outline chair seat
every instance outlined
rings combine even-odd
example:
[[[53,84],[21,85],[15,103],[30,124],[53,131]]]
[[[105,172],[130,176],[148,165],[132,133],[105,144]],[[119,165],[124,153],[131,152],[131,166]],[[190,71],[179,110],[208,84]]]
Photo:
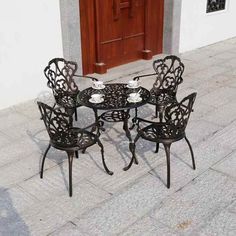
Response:
[[[161,93],[157,94],[152,88],[150,91],[150,99],[148,103],[153,105],[157,105],[161,107],[164,107],[168,105],[169,104],[175,103],[176,101],[176,96],[172,94],[166,93]]]
[[[96,135],[92,133],[87,131],[82,131],[84,132],[73,132],[65,133],[59,132],[55,133],[51,139],[51,142],[53,146],[59,149],[63,149],[64,150],[66,148],[75,150],[77,149],[78,150],[86,148],[96,143],[97,141]]]
[[[55,97],[57,104],[65,108],[75,108],[80,106],[82,105],[78,102],[77,95],[61,95],[63,96],[58,96],[56,97],[55,95]]]
[[[183,138],[184,138],[185,134],[184,132],[176,127],[172,127],[174,126],[169,124],[163,124],[160,123],[156,124],[152,124],[143,128],[138,130],[139,135],[144,139],[147,140],[154,142],[161,142],[159,143],[166,142],[172,142],[177,141]]]

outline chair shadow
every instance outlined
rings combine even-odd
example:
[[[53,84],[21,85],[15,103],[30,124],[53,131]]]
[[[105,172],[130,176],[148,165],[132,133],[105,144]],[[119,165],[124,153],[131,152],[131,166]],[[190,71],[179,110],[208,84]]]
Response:
[[[67,160],[67,155],[65,151],[65,156],[60,155],[60,157],[56,154],[60,152],[56,149],[52,147],[51,147],[47,155],[46,159],[49,159],[56,163],[59,166],[61,174],[67,190],[69,191],[69,186],[67,181],[67,177],[65,176],[65,172],[63,166],[63,162],[66,158]],[[41,155],[41,158],[39,158],[39,164],[38,162],[39,171],[40,173],[41,168],[42,158],[45,151],[49,143],[49,140],[41,139],[38,136],[40,133],[45,132],[45,129],[42,129],[33,134],[30,130],[27,130],[26,132],[27,134],[34,143],[39,147]],[[45,161],[46,163],[46,160]],[[45,169],[44,170],[45,172]]]
[[[0,235],[10,235],[14,235],[29,236],[30,234],[29,229],[25,222],[23,220],[20,215],[14,207],[13,204],[12,200],[6,188],[0,187]]]
[[[104,132],[103,136],[103,140],[115,146],[117,152],[124,163],[126,165],[128,164],[127,160],[130,160],[132,155],[130,151],[129,150],[129,141],[127,137],[126,136],[125,131],[121,128],[122,129],[121,131],[116,129],[113,124],[113,126],[109,127],[109,130],[105,130],[108,132]],[[113,139],[110,134],[109,134],[112,130],[116,132],[118,135],[116,140]],[[124,124],[120,122],[122,128],[123,125]]]
[[[180,157],[179,154],[175,154],[175,152],[173,155],[174,157],[182,162],[187,166],[191,168],[192,168],[192,165],[187,162]],[[187,148],[186,152],[188,152],[189,158],[190,163],[191,161],[191,153],[189,148],[186,142],[187,141],[184,141],[183,139],[177,142],[182,142],[183,144],[186,143],[184,144],[188,147]],[[175,148],[173,147],[172,147],[173,149]],[[184,151],[183,154],[185,153]]]

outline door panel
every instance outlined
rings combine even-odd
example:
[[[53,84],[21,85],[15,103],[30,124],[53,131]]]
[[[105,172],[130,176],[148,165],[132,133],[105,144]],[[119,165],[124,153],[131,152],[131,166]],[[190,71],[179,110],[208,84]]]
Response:
[[[142,56],[141,52],[144,48],[144,0],[96,0],[97,18],[97,22],[99,22],[99,28],[97,34],[98,39],[99,43],[98,46],[100,49],[100,57],[99,55],[100,62],[105,64],[107,68],[122,64],[124,62],[140,59]]]
[[[81,13],[82,45],[82,52],[83,64],[84,62],[84,58],[88,58],[85,62],[87,66],[83,66],[84,74],[93,72],[104,73],[109,68],[132,61],[137,60],[142,58],[146,59],[150,59],[153,54],[161,53],[162,46],[163,16],[164,0],[80,0],[80,8],[86,11]],[[92,34],[91,32],[93,28],[94,41],[91,41]],[[94,18],[91,20],[91,12],[94,12]],[[92,50],[89,57],[83,53],[87,53]],[[94,24],[90,24],[87,22],[94,22]],[[86,18],[86,14],[90,19]],[[89,27],[88,30],[85,26]],[[91,9],[85,9],[86,7]]]

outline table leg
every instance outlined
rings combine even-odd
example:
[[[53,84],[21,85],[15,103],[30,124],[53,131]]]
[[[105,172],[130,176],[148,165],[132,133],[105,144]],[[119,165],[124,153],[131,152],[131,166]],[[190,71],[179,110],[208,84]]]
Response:
[[[131,110],[127,110],[125,116],[123,128],[125,130],[127,138],[129,139],[129,149],[132,154],[132,157],[130,162],[128,166],[124,167],[123,170],[126,171],[132,166],[133,162],[135,162],[135,164],[138,164],[138,162],[135,155],[135,151],[134,144],[132,140],[131,134],[128,126],[128,122],[129,112]]]
[[[98,122],[99,120],[98,112],[97,109],[93,109],[95,116],[95,122]],[[105,131],[105,129],[101,126],[99,126],[99,129],[103,131]],[[94,132],[96,129],[97,128],[92,128],[91,132]],[[104,123],[105,122],[102,122],[102,126]]]

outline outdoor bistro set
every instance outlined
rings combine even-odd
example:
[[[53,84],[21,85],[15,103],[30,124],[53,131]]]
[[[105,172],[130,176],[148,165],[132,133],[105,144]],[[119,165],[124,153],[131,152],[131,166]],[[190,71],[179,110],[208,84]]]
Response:
[[[72,196],[72,168],[73,158],[79,156],[79,150],[84,153],[87,148],[95,144],[100,146],[103,165],[107,174],[111,175],[114,173],[107,167],[104,156],[104,148],[100,139],[101,131],[106,132],[104,126],[105,122],[122,122],[124,131],[126,136],[129,141],[129,148],[131,155],[131,159],[128,165],[123,168],[125,172],[131,167],[133,163],[138,164],[137,157],[135,151],[138,139],[141,138],[155,143],[155,152],[158,152],[160,142],[164,145],[167,163],[167,188],[170,188],[170,148],[172,143],[182,139],[185,139],[189,147],[191,155],[193,169],[195,169],[195,164],[193,151],[189,141],[186,136],[185,131],[190,114],[193,110],[193,104],[196,97],[196,93],[192,93],[179,102],[176,97],[178,85],[183,82],[182,76],[184,71],[184,65],[178,57],[173,55],[169,55],[162,59],[158,59],[153,62],[154,71],[152,74],[142,75],[136,77],[126,83],[107,83],[105,84],[97,79],[89,76],[76,75],[77,67],[76,62],[66,60],[62,58],[55,58],[50,61],[44,71],[47,81],[48,87],[52,89],[55,100],[53,107],[38,101],[38,106],[43,120],[50,138],[49,144],[43,156],[41,168],[40,177],[43,178],[43,171],[46,156],[51,146],[57,149],[65,151],[68,155],[69,167],[69,196]],[[81,105],[93,109],[95,122],[87,127],[75,127],[73,120],[77,121],[84,114],[78,109]],[[155,116],[156,120],[150,119],[146,119],[139,117],[138,108],[148,103],[155,106]],[[140,79],[144,79],[151,76],[154,78],[152,90],[149,90],[140,86]],[[90,79],[92,86],[81,91],[75,78],[79,78]],[[132,129],[136,129],[136,136],[133,140],[130,131]],[[134,109],[134,115],[132,118],[129,110]],[[129,126],[129,120],[133,123]]]

